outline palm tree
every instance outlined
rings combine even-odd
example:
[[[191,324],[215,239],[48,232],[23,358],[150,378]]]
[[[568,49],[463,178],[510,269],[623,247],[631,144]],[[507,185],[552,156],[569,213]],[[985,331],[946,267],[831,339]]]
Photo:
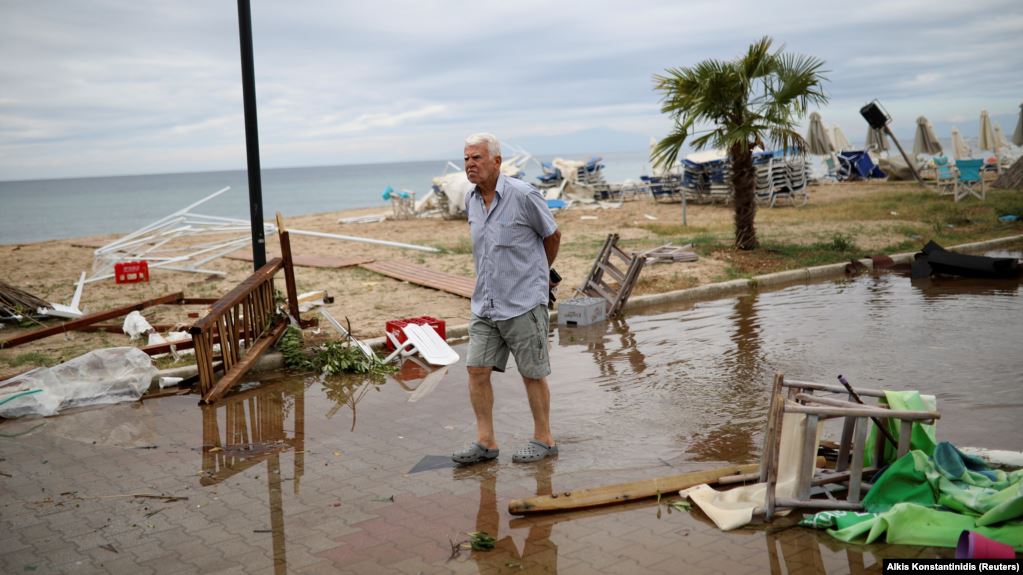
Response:
[[[798,121],[806,114],[808,106],[828,102],[821,85],[826,80],[821,69],[823,61],[817,58],[783,53],[781,49],[771,52],[772,38],[765,37],[750,46],[745,55],[733,61],[706,60],[688,68],[669,68],[664,75],[655,75],[655,89],[663,93],[661,112],[670,114],[675,123],[673,132],[657,144],[653,152],[655,164],[661,168],[675,165],[681,148],[688,138],[707,125],[712,127],[691,141],[694,148],[703,149],[709,145],[727,150],[731,163],[735,210],[735,247],[744,250],[755,249],[758,245],[754,223],[756,208],[752,149],[768,141],[774,148],[791,149],[801,155],[807,144],[796,130]]]

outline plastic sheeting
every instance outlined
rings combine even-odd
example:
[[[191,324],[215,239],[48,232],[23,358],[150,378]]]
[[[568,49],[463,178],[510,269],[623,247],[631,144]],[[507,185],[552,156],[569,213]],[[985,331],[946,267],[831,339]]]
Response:
[[[139,349],[130,347],[95,350],[51,368],[40,368],[15,377],[0,384],[0,390],[7,392],[0,399],[8,395],[8,400],[0,406],[0,417],[13,418],[29,415],[51,416],[69,408],[137,400],[148,389],[153,378],[159,372],[152,364],[151,358]]]

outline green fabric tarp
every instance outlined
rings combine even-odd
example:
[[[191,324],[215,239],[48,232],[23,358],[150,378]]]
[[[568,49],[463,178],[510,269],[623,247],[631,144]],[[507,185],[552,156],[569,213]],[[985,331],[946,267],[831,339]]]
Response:
[[[845,514],[833,511],[819,513],[804,520],[801,525],[827,528],[831,535],[843,541],[871,543],[884,534],[886,543],[948,547],[955,547],[962,530],[972,530],[992,539],[1011,545],[1018,551],[1023,551],[1023,469],[1009,472],[991,469],[981,460],[965,455],[948,442],[935,445],[931,456],[920,450],[913,450],[888,467],[863,499],[863,506],[869,513]]]
[[[922,395],[917,391],[893,391],[885,390],[885,397],[878,402],[883,405],[887,405],[893,410],[916,411],[925,411],[932,412],[936,411],[936,398],[932,395]],[[922,424],[915,421],[911,427],[910,448],[920,450],[929,456],[933,453],[936,443],[936,432],[934,424]],[[879,436],[876,426],[871,426],[865,446],[864,464],[868,467],[874,465],[873,461],[876,441],[884,441],[885,446],[882,458],[883,463],[890,463],[896,459],[898,449]],[[899,421],[892,419],[886,419],[885,423],[888,430],[895,439],[899,437]]]

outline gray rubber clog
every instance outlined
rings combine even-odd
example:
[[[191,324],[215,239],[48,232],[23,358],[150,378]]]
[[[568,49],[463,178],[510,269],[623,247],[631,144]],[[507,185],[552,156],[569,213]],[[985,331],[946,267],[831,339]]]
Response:
[[[473,442],[470,446],[463,450],[452,454],[452,460],[457,463],[462,464],[472,464],[496,459],[499,454],[499,448],[489,449],[477,442]]]
[[[533,439],[513,455],[512,460],[516,463],[527,463],[539,461],[558,454],[558,445],[548,445],[538,440]]]

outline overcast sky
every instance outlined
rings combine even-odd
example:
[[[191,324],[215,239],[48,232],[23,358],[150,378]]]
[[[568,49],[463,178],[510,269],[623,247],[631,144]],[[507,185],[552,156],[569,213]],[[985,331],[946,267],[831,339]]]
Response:
[[[276,2],[253,0],[252,15],[262,165],[273,167],[459,158],[463,136],[484,129],[537,154],[643,150],[651,137],[662,137],[671,128],[652,89],[652,76],[672,66],[688,66],[707,58],[731,59],[764,34],[791,51],[825,59],[831,103],[821,112],[826,124],[839,124],[854,143],[862,141],[866,127],[857,109],[878,97],[895,119],[895,132],[911,139],[917,115],[927,115],[942,138],[956,125],[967,137],[976,134],[982,108],[1011,135],[1023,97],[1023,4],[1020,0],[838,2],[773,0],[769,2],[683,1],[556,2],[525,0],[456,2],[318,1]],[[54,1],[0,0],[0,180],[98,175],[203,171],[246,167],[236,2],[225,0],[124,0]]]

